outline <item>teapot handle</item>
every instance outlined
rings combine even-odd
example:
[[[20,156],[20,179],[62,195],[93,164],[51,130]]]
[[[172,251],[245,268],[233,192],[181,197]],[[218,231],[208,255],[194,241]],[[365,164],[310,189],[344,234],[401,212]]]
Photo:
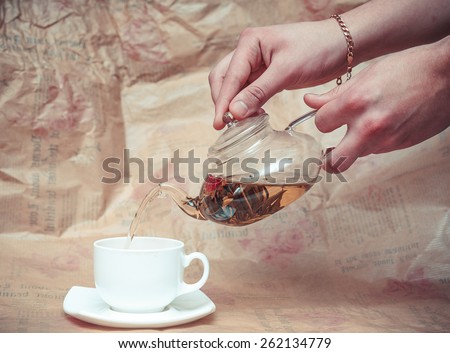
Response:
[[[285,129],[285,130],[290,131],[292,131],[294,127],[315,116],[317,110],[313,110],[301,116],[290,123]]]

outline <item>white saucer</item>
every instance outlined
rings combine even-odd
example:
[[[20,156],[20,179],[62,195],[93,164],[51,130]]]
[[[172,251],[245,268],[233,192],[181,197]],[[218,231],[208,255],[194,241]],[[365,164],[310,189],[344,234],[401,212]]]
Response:
[[[215,305],[204,293],[199,290],[191,293],[185,294],[175,299],[163,312],[155,313],[126,313],[114,311],[101,299],[96,289],[76,286],[74,286],[68,292],[64,300],[63,307],[65,313],[83,321],[99,325],[120,328],[160,328],[178,325],[190,322],[199,319],[208,315],[215,311]]]

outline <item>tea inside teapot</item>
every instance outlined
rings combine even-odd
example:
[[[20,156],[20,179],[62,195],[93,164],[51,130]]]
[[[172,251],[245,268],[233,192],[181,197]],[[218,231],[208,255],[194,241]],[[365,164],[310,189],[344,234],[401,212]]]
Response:
[[[230,179],[208,175],[201,189],[200,195],[195,201],[200,212],[205,219],[231,226],[241,226],[250,224],[263,219],[277,212],[302,196],[313,185],[305,183],[280,185],[276,184],[249,183],[235,182],[231,178]]]

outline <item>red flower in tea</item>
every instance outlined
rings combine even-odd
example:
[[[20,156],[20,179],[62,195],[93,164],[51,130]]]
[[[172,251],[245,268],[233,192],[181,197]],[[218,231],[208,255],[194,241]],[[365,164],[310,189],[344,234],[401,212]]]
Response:
[[[205,180],[205,185],[204,183],[205,189],[205,191],[209,193],[209,192],[213,192],[222,184],[223,178],[219,177],[214,177],[213,175],[209,174],[208,174]]]

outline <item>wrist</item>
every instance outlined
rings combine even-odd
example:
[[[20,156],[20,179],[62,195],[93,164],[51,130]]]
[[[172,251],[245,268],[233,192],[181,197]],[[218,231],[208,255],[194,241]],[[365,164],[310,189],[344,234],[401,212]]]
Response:
[[[345,39],[347,48],[346,59],[346,79],[348,80],[351,78],[353,65],[352,64],[354,56],[354,44],[352,36],[348,28],[343,20],[339,14],[335,14],[330,17],[335,19],[340,27],[340,28]],[[340,75],[336,80],[337,85],[339,85],[343,82]]]
[[[347,72],[348,64],[347,55],[348,57],[348,47],[346,39],[338,22],[333,17],[312,23],[315,27],[309,29],[321,34],[319,41],[314,44],[314,48],[320,48],[320,50],[316,52],[317,60],[311,64],[320,66],[321,71],[320,76],[321,78],[319,82],[312,82],[318,84],[333,80]],[[354,66],[352,61],[352,67]]]
[[[355,45],[355,56],[354,65],[370,60],[383,55],[399,51],[416,46],[431,43],[440,39],[449,34],[448,25],[450,18],[450,12],[446,11],[450,0],[431,0],[427,1],[415,0],[371,0],[346,12],[341,15],[352,34]]]

